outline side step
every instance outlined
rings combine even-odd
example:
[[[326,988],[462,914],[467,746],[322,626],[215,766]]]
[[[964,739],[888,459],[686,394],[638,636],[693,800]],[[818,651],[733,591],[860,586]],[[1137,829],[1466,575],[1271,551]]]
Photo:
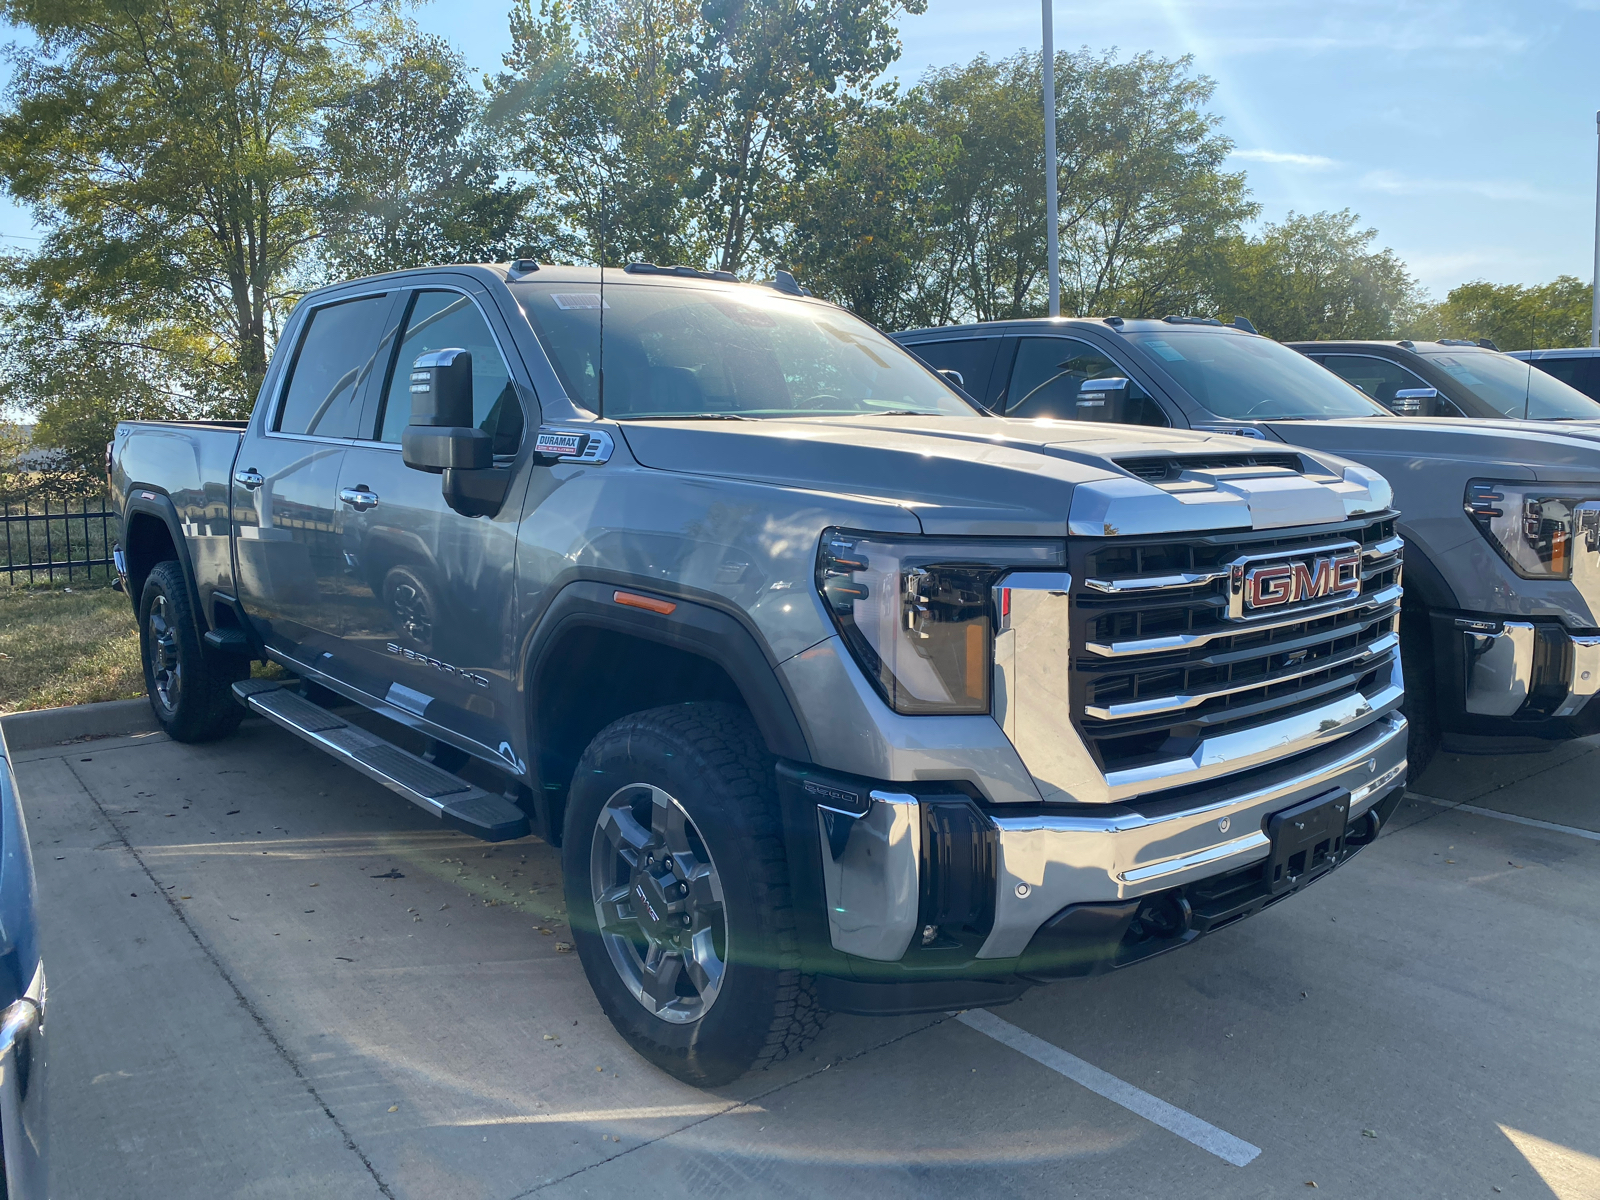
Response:
[[[465,833],[492,843],[526,836],[530,831],[528,819],[521,809],[502,796],[493,795],[362,728],[349,723],[272,680],[237,681],[232,687],[235,698],[250,710],[260,714]]]

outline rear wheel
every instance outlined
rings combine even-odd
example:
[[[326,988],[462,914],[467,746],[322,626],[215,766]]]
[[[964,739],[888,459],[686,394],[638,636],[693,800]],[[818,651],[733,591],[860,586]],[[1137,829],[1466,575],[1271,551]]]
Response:
[[[577,768],[566,813],[562,854],[568,910],[583,967],[609,1019],[640,1054],[679,1079],[700,1086],[717,1086],[803,1049],[823,1022],[809,979],[801,971],[771,762],[747,713],[731,704],[684,704],[635,714],[613,723],[594,739]]]
[[[229,690],[232,682],[249,676],[248,659],[207,651],[201,640],[182,570],[177,562],[169,560],[156,564],[146,580],[140,600],[140,639],[146,689],[155,715],[164,732],[179,742],[200,742],[217,739],[233,731],[245,713],[233,699]]]

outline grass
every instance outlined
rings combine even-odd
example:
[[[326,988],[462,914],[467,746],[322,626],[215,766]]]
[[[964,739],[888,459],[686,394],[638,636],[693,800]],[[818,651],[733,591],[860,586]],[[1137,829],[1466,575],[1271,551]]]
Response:
[[[108,588],[34,588],[0,586],[0,714],[24,710],[136,697],[144,694],[136,621],[127,597]]]

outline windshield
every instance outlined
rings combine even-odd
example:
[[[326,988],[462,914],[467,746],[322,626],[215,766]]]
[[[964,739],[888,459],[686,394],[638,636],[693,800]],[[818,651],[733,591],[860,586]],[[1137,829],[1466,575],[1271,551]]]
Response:
[[[1308,419],[1392,415],[1360,391],[1302,355],[1268,339],[1218,331],[1179,328],[1168,331],[1125,331],[1126,339],[1148,351],[1205,408],[1220,417],[1237,420]]]
[[[839,308],[798,300],[758,287],[613,284],[607,279],[604,304],[604,416],[622,419],[717,417],[761,418],[863,414],[976,415],[976,410],[916,359],[868,325]],[[531,284],[518,295],[572,400],[598,412],[601,300],[597,284]]]
[[[1475,397],[1503,416],[1539,420],[1600,420],[1600,404],[1570,386],[1525,362],[1488,350],[1467,350],[1447,352],[1425,352],[1429,361],[1444,370]]]

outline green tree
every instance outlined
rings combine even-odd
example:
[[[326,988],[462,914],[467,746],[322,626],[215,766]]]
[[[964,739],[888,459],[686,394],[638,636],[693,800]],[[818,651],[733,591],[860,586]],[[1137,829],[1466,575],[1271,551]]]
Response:
[[[322,164],[327,180],[316,207],[321,239],[317,246],[318,265],[330,279],[343,279],[402,268],[450,262],[502,261],[526,252],[547,258],[555,249],[551,234],[529,210],[537,194],[536,183],[503,179],[500,150],[483,124],[485,96],[468,78],[464,58],[440,38],[422,35],[406,24],[385,41],[377,70],[359,80],[326,114],[321,136]]]
[[[551,182],[556,206],[580,256],[595,260],[603,238],[608,262],[647,259],[744,272],[771,260],[786,236],[795,191],[833,152],[836,122],[875,96],[873,82],[899,53],[893,21],[901,11],[921,12],[924,0],[581,0],[570,7],[561,0],[519,0],[511,16],[513,47],[494,83],[493,114],[512,130],[515,165]]]
[[[1536,349],[1587,345],[1590,325],[1592,294],[1589,286],[1575,277],[1564,274],[1548,284],[1536,285],[1495,285],[1481,280],[1457,286],[1448,293],[1444,301],[1421,314],[1411,329],[1412,336],[1432,338],[1443,337],[1490,340],[1502,350]]]
[[[378,10],[383,0],[0,0],[0,15],[35,34],[36,44],[15,50],[12,82],[0,122],[0,177],[46,231],[39,252],[10,277],[11,286],[59,307],[72,320],[92,314],[118,328],[171,332],[204,359],[222,409],[237,412],[247,408],[263,375],[293,272],[311,242],[320,165],[315,143],[319,114],[349,88],[365,33],[358,19]]]
[[[940,235],[936,213],[936,200],[946,159],[943,148],[891,109],[877,108],[866,111],[845,126],[831,164],[798,188],[786,256],[810,289],[882,327],[896,329],[936,323],[945,313],[943,273],[929,269],[938,259]]]
[[[1278,340],[1393,338],[1415,318],[1421,307],[1420,291],[1403,263],[1391,249],[1374,250],[1375,228],[1359,228],[1359,217],[1347,209],[1306,215],[1290,213],[1282,222],[1266,225],[1258,234],[1233,236],[1210,255],[1208,296],[1198,304],[1197,311],[1211,311],[1227,319],[1245,315],[1262,332]]]

